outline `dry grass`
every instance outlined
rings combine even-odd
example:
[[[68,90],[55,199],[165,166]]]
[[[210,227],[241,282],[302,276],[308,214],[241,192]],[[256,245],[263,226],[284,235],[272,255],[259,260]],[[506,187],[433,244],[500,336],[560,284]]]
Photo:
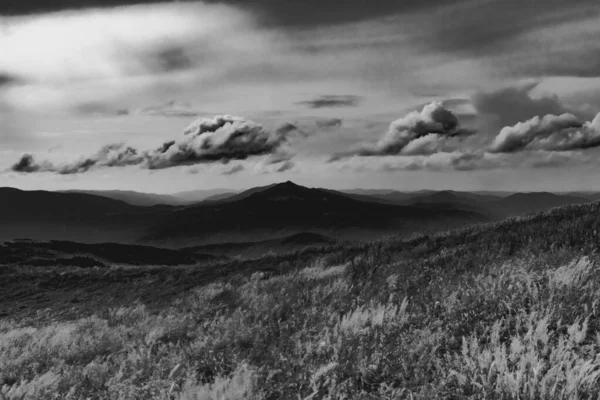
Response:
[[[551,214],[407,242],[339,250],[313,263],[266,265],[262,272],[254,270],[228,275],[185,293],[157,313],[139,304],[68,321],[0,321],[0,400],[9,399],[219,399],[576,399],[596,399],[600,390],[600,272],[593,249],[597,239],[587,234],[598,218],[571,215],[573,208],[566,208],[553,244],[546,240],[550,222],[540,219],[557,217]]]

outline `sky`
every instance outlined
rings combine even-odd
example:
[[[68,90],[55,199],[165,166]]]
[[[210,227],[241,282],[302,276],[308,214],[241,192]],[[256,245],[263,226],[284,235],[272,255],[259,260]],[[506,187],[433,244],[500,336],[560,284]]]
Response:
[[[545,191],[600,190],[600,41],[600,8],[595,0],[347,0],[342,3],[334,0],[242,0],[174,2],[103,0],[4,0],[0,6],[0,186],[50,190],[79,189],[119,189],[162,193],[215,188],[241,189],[288,180],[308,186],[340,189],[359,188]]]

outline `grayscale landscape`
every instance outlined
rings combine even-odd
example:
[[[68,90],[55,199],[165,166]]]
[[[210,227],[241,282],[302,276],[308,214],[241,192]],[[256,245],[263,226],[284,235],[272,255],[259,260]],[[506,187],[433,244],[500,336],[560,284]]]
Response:
[[[4,0],[0,6],[0,400],[123,400],[552,399],[597,399],[600,392],[600,61],[600,8],[595,0],[406,0],[262,0],[182,1],[126,0]]]

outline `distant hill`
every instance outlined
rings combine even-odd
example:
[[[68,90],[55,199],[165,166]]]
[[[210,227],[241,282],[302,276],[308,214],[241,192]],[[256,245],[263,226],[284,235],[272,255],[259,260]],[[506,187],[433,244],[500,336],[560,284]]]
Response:
[[[428,195],[435,192],[431,191],[427,192],[418,191],[420,192],[405,192],[393,191],[388,193],[378,194],[373,194],[372,196],[390,203],[395,204],[406,204],[412,200],[412,199]]]
[[[586,203],[595,200],[593,193],[585,197],[583,195],[577,196],[570,194],[558,194],[546,192],[539,192],[508,194],[508,192],[461,192],[448,190],[444,191],[428,192],[424,194],[399,192],[394,192],[375,196],[392,204],[419,206],[426,204],[452,207],[460,209],[475,211],[497,219],[522,215],[565,205]]]
[[[490,194],[449,191],[424,191],[409,193],[396,192],[373,195],[340,192],[327,189],[308,188],[288,182],[249,189],[240,193],[230,194],[220,189],[168,196],[120,191],[82,193],[78,191],[72,192],[24,191],[11,188],[0,188],[0,241],[20,238],[98,243],[109,242],[170,247],[186,247],[212,244],[251,243],[264,242],[274,248],[286,248],[281,242],[268,242],[301,234],[320,235],[338,241],[359,241],[376,239],[389,235],[407,236],[416,233],[429,233],[476,223],[501,219],[570,204],[579,204],[591,201],[593,193],[587,197],[548,193],[519,193],[501,197]],[[180,196],[200,197],[212,193],[212,199],[185,205],[148,205],[152,202],[161,199],[172,201]],[[128,202],[107,197],[107,194],[129,200]]]
[[[589,203],[590,199],[568,195],[562,195],[546,192],[534,192],[532,193],[517,193],[499,200],[492,205],[497,212],[505,216],[512,216],[521,215],[529,213],[567,205]]]
[[[341,190],[340,192],[350,194],[363,195],[372,196],[376,196],[385,195],[396,191],[392,189],[349,189],[345,190]]]
[[[66,190],[61,193],[82,193],[100,196],[122,201],[123,201],[131,205],[144,206],[163,205],[178,205],[189,204],[189,202],[172,195],[168,195],[138,192],[134,191],[112,190]]]
[[[187,191],[178,192],[170,195],[188,204],[203,201],[209,198],[214,196],[234,194],[235,192],[230,189],[217,188],[215,189],[202,189]]]
[[[305,232],[315,233],[346,240],[367,240],[391,233],[407,233],[437,230],[488,220],[486,216],[479,213],[435,204],[418,207],[378,203],[356,200],[343,193],[321,189],[311,189],[286,182],[280,184],[252,189],[216,203],[202,203],[173,212],[169,217],[151,229],[141,242],[168,245],[179,243],[197,243],[202,244],[247,241],[248,237],[255,241],[268,240]]]
[[[213,202],[222,201],[234,196],[238,193],[236,192],[226,192],[228,193],[224,193],[211,196],[208,197],[201,201],[208,202]]]
[[[271,188],[277,185],[275,184],[265,186],[252,188],[239,192],[229,192],[218,195],[212,196],[204,200],[206,201],[213,201],[232,202],[244,199],[254,194]]]
[[[216,189],[187,191],[170,194],[160,194],[121,190],[81,190],[75,189],[73,190],[58,191],[61,193],[81,193],[105,197],[126,202],[131,205],[142,206],[167,205],[175,206],[188,205],[203,201],[218,201],[234,195],[238,193],[227,189]]]
[[[55,239],[82,242],[117,242],[128,243],[133,242],[164,215],[171,213],[172,207],[159,206],[155,207],[145,207],[133,206],[125,202],[101,196],[82,193],[66,193],[42,191],[24,191],[12,188],[0,188],[0,240],[8,240],[16,238],[27,238],[39,240],[48,240]]]

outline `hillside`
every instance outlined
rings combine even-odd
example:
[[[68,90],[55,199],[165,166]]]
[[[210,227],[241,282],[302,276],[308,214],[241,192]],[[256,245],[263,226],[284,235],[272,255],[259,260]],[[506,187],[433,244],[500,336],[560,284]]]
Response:
[[[600,203],[567,206],[529,216],[406,240],[390,239],[375,243],[331,246],[251,260],[219,261],[204,265],[175,267],[68,268],[60,265],[33,268],[0,267],[0,384],[5,395],[35,390],[37,399],[65,398],[74,392],[78,398],[126,398],[195,399],[198,394],[215,398],[244,394],[242,398],[315,398],[319,393],[335,399],[354,398],[592,399],[600,390],[600,341],[600,313],[600,259],[596,253],[600,245]],[[297,240],[316,239],[302,234]]]
[[[327,247],[339,244],[338,241],[332,238],[317,234],[304,232],[286,237],[256,242],[240,242],[209,244],[184,248],[180,251],[189,252],[193,254],[209,254],[215,256],[254,258],[270,254],[282,254],[314,247]]]

